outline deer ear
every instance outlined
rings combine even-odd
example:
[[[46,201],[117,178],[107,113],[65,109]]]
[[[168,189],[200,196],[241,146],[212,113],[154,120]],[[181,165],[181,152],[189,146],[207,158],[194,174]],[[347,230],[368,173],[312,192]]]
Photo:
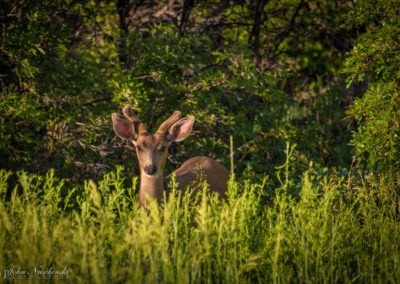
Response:
[[[192,130],[193,125],[195,120],[193,116],[191,116],[181,119],[175,123],[168,129],[167,138],[168,140],[172,141],[179,142],[183,140],[189,136]]]
[[[123,139],[128,140],[136,140],[137,134],[134,129],[134,127],[132,123],[121,117],[118,114],[114,113],[112,115],[113,128],[116,135]]]

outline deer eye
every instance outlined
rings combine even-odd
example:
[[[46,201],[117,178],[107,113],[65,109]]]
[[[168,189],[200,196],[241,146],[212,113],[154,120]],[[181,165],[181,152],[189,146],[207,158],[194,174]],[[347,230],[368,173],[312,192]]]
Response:
[[[142,148],[140,146],[136,146],[136,148],[138,151],[142,151]]]
[[[165,146],[161,146],[159,149],[160,152],[164,152],[166,149],[166,147]]]

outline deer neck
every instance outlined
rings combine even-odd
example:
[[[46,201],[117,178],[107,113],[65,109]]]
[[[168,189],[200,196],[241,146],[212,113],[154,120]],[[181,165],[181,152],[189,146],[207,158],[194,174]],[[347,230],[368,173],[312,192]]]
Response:
[[[164,181],[163,172],[161,171],[158,172],[157,175],[151,175],[153,176],[148,175],[142,171],[141,170],[140,178],[139,201],[142,206],[146,204],[147,203],[146,199],[146,195],[147,196],[152,199],[157,199],[155,200],[159,201],[163,198],[164,190]]]

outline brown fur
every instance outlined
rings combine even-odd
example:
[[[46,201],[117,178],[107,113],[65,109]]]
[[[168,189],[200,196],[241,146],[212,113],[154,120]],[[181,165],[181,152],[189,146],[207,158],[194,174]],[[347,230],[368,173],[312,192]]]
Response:
[[[168,185],[171,180],[171,175],[164,178],[164,170],[170,144],[175,141],[178,142],[184,140],[191,132],[194,121],[194,117],[187,117],[179,120],[181,114],[177,111],[168,119],[163,123],[155,134],[149,133],[137,118],[132,113],[129,105],[126,105],[123,110],[124,115],[130,120],[128,121],[116,114],[112,114],[113,127],[116,134],[123,139],[131,141],[135,145],[140,168],[140,178],[139,201],[142,206],[146,206],[146,198],[160,200],[164,197],[164,190],[168,198],[169,193]],[[178,185],[176,188],[184,193],[190,188],[196,189],[205,179],[209,186],[209,191],[218,193],[221,198],[226,198],[227,183],[229,179],[229,173],[226,168],[211,158],[205,157],[195,157],[184,162],[180,168],[175,171],[175,180]],[[152,172],[149,171],[148,167],[156,169]]]
[[[201,177],[204,176],[209,186],[209,190],[212,192],[217,192],[221,198],[225,198],[226,196],[227,183],[229,179],[229,173],[226,168],[219,163],[209,157],[199,156],[198,157],[194,157],[184,162],[180,168],[175,171],[175,180],[178,185],[177,189],[182,191],[184,194],[190,185],[196,187],[197,183],[201,181]],[[170,173],[164,180],[164,186],[169,192],[168,186],[172,178]]]

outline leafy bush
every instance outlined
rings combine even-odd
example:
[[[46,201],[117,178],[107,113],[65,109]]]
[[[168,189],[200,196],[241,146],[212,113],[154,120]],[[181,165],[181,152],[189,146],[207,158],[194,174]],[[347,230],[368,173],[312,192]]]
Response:
[[[227,165],[229,136],[234,138],[237,171],[262,179],[265,174],[273,176],[274,166],[285,160],[281,153],[287,141],[297,144],[298,169],[305,170],[311,161],[315,164],[342,167],[348,164],[350,151],[346,144],[349,138],[343,123],[343,90],[337,69],[344,57],[326,38],[327,31],[314,32],[310,27],[318,25],[313,17],[319,17],[335,35],[345,36],[347,31],[336,29],[336,17],[324,18],[323,14],[336,15],[347,10],[346,6],[327,5],[319,7],[294,1],[279,3],[280,10],[272,12],[276,8],[271,1],[262,12],[275,15],[258,23],[253,17],[254,4],[234,3],[225,7],[217,1],[209,4],[223,14],[227,22],[211,27],[207,19],[214,19],[215,13],[198,2],[192,10],[196,18],[189,17],[187,29],[183,31],[175,21],[166,19],[150,21],[137,19],[135,14],[127,18],[123,11],[133,13],[132,6],[121,7],[124,2],[63,2],[60,6],[45,0],[41,4],[16,1],[4,6],[0,20],[2,40],[1,63],[5,71],[1,78],[2,85],[0,130],[2,138],[0,143],[1,167],[15,171],[22,169],[32,172],[44,174],[51,168],[55,168],[55,174],[73,183],[103,174],[121,164],[132,171],[129,175],[135,174],[137,167],[131,145],[123,144],[112,133],[109,114],[120,110],[125,103],[132,103],[142,121],[153,129],[175,109],[181,109],[185,115],[194,114],[196,119],[193,143],[186,143],[172,148],[170,170],[188,157],[200,154],[212,156]],[[248,30],[248,26],[259,24],[271,33],[266,38],[260,28],[258,36]],[[148,4],[131,3],[137,11]],[[302,34],[307,38],[303,44],[297,44]],[[288,21],[285,13],[291,14],[294,20]],[[241,19],[237,11],[245,11]]]
[[[370,166],[381,171],[397,172],[400,164],[399,148],[400,144],[400,110],[399,97],[400,63],[399,58],[400,44],[400,19],[397,11],[398,5],[397,1],[359,1],[355,6],[353,12],[349,16],[348,21],[356,25],[363,26],[367,31],[357,38],[354,48],[347,59],[345,71],[349,73],[348,82],[367,76],[369,89],[364,96],[356,99],[348,113],[358,122],[358,129],[354,132],[352,143],[356,150],[357,155],[361,161],[367,161]]]

